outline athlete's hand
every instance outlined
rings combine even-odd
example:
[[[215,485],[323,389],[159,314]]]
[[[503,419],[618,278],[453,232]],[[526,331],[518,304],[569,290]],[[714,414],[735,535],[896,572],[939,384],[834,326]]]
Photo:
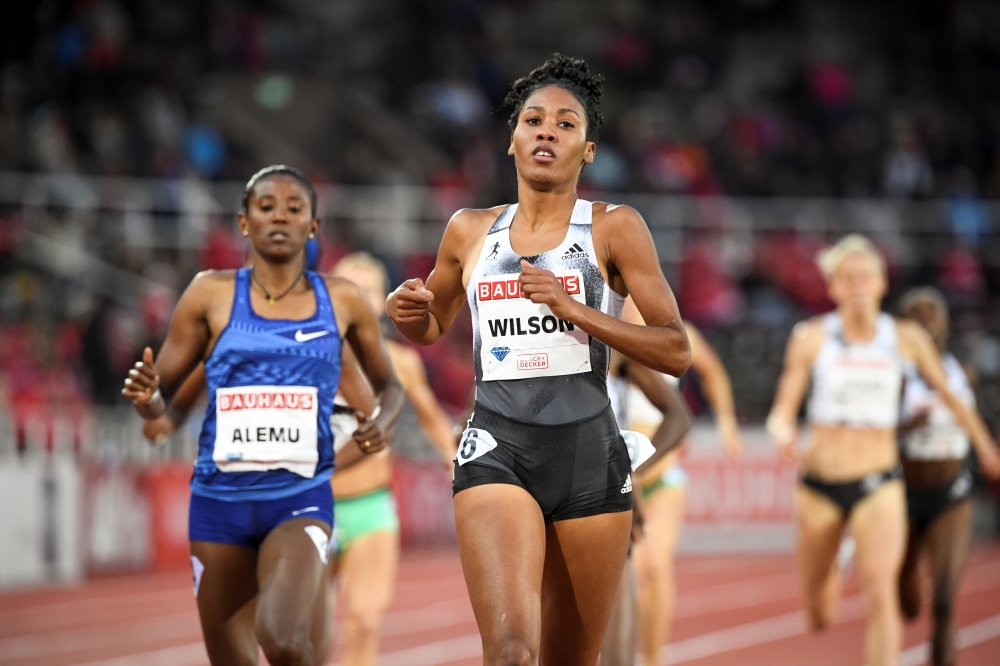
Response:
[[[434,298],[434,294],[425,288],[423,280],[415,278],[404,282],[388,296],[386,303],[386,313],[394,323],[403,325],[421,323],[427,315],[430,303]]]
[[[977,451],[977,455],[980,468],[985,476],[991,480],[996,480],[1000,479],[1000,452],[995,444]]]
[[[736,422],[719,421],[719,431],[723,446],[729,456],[737,456],[743,453],[745,447]]]
[[[769,434],[773,437],[781,458],[787,462],[794,462],[798,456],[797,443],[797,432],[794,424],[786,422],[776,415],[772,413],[767,419],[765,423],[765,428]]]
[[[158,418],[144,422],[142,432],[145,437],[154,443],[159,444],[165,441],[176,429],[176,425],[173,420],[168,415],[164,414]]]
[[[522,271],[519,278],[520,286],[523,295],[534,303],[547,305],[555,316],[568,321],[572,321],[572,313],[579,303],[570,297],[557,279],[553,272],[538,268],[522,259],[521,263]]]
[[[379,452],[385,448],[387,444],[387,439],[385,434],[375,420],[371,419],[360,410],[355,410],[355,416],[358,422],[358,427],[353,434],[353,438],[361,451],[367,455]]]
[[[137,405],[148,405],[154,398],[159,387],[160,379],[153,365],[154,361],[151,347],[145,347],[143,354],[143,360],[135,364],[134,368],[129,371],[128,376],[124,381],[124,387],[122,391],[122,395]]]

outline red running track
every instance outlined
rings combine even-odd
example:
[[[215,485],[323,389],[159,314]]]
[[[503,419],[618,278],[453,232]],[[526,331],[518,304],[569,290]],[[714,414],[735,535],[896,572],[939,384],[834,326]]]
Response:
[[[0,595],[0,664],[22,666],[207,666],[188,574],[170,573],[90,581],[77,586],[40,588]],[[791,557],[785,556],[682,557],[678,563],[678,612],[671,644],[663,655],[662,664],[769,666],[862,666],[863,613],[855,581],[847,584],[839,622],[823,635],[810,635],[804,628]],[[382,666],[474,665],[481,662],[480,643],[455,552],[409,554],[404,556],[396,598],[384,626],[380,662]],[[995,666],[1000,660],[1000,544],[979,547],[972,558],[958,604],[962,666]],[[927,615],[907,628],[902,666],[926,664]]]

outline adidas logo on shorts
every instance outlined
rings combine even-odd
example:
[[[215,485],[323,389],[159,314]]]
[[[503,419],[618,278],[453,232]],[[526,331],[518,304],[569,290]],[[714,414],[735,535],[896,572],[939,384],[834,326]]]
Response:
[[[629,474],[623,487],[620,493],[624,494],[632,492],[632,486],[631,475]]]
[[[572,259],[578,259],[589,258],[589,253],[582,248],[578,243],[574,243],[561,257],[563,260]]]

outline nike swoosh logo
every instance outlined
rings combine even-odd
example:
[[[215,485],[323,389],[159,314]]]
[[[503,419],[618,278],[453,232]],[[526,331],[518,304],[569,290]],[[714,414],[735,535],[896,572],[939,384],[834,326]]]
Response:
[[[296,331],[294,338],[297,342],[306,342],[329,334],[329,331],[318,331],[310,333],[303,333],[301,329]]]
[[[307,508],[291,512],[291,516],[297,516],[304,513],[310,512],[319,511],[319,506],[313,506]]]

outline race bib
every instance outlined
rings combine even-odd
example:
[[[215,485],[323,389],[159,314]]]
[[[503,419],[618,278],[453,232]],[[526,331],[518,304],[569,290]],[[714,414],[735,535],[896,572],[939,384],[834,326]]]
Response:
[[[845,354],[833,360],[829,368],[827,400],[829,418],[834,421],[849,423],[894,424],[898,414],[901,385],[901,373],[896,361],[884,358],[874,358]]]
[[[460,466],[465,464],[480,457],[488,452],[497,448],[497,443],[491,434],[484,429],[470,427],[465,430],[462,435],[456,456],[456,460]]]
[[[317,388],[301,386],[241,386],[216,389],[216,439],[212,458],[221,472],[241,472],[286,469],[306,478],[314,477],[318,458],[317,424],[318,420]]]
[[[631,465],[632,472],[636,470],[644,463],[655,454],[656,450],[649,439],[644,435],[638,432],[626,430],[621,430],[620,433],[625,442]]]
[[[533,303],[521,293],[518,273],[485,277],[476,286],[480,338],[482,343],[480,354],[484,381],[493,381],[576,374],[591,371],[589,336],[569,322],[555,317],[547,305]],[[580,303],[586,303],[583,275],[579,270],[554,272],[556,276],[569,296]]]

